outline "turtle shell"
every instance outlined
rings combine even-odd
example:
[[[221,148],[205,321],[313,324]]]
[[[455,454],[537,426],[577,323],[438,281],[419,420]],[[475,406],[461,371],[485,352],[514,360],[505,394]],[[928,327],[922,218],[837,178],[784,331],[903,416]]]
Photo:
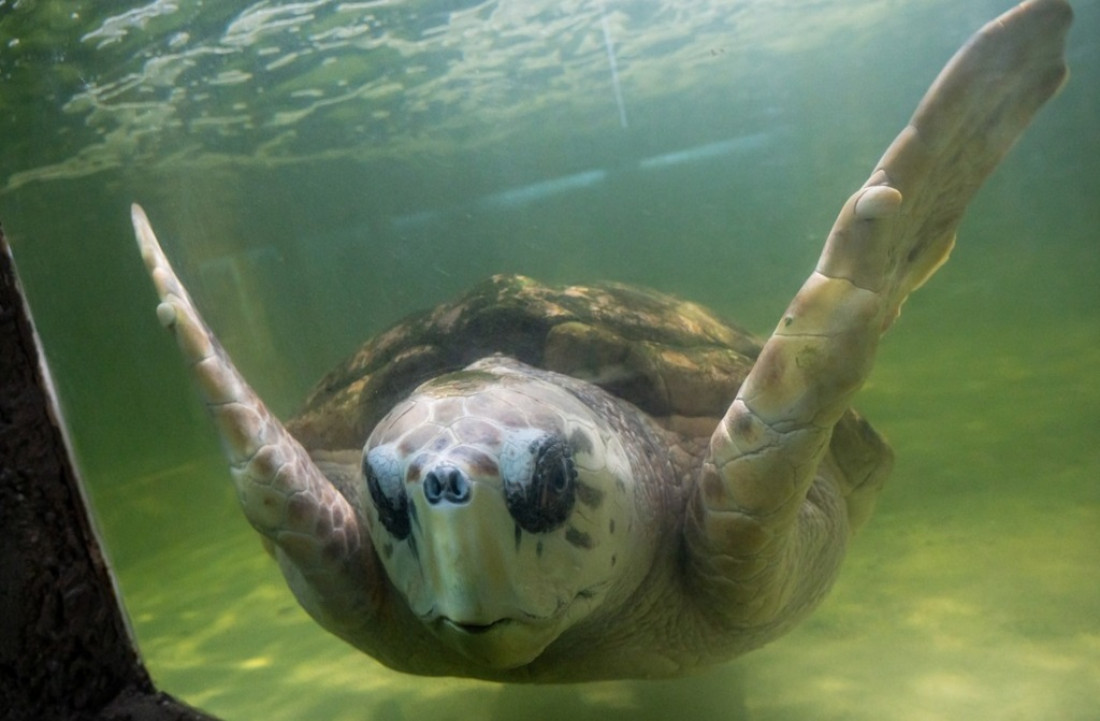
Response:
[[[461,297],[405,319],[363,344],[349,359],[325,376],[311,392],[301,410],[286,426],[309,450],[361,448],[376,423],[399,401],[425,381],[493,354],[507,355],[525,363],[588,381],[631,403],[663,427],[689,438],[709,438],[759,354],[761,342],[743,329],[721,320],[702,306],[651,290],[620,284],[550,286],[520,275],[496,275],[476,286]],[[872,470],[881,471],[891,452],[868,424],[850,410],[833,431],[832,454],[842,474],[857,485]]]

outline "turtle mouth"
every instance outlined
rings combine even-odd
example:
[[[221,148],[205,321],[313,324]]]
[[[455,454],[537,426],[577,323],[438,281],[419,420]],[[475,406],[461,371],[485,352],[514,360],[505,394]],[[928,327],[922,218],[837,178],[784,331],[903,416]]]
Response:
[[[499,670],[516,668],[532,662],[557,637],[559,630],[555,623],[531,623],[521,619],[507,617],[488,622],[459,621],[446,616],[437,616],[429,625],[429,629],[443,642],[472,661]]]
[[[488,623],[468,623],[457,621],[453,619],[445,617],[441,617],[439,621],[452,629],[471,635],[481,635],[502,627],[513,622],[513,619],[508,618],[504,618]]]

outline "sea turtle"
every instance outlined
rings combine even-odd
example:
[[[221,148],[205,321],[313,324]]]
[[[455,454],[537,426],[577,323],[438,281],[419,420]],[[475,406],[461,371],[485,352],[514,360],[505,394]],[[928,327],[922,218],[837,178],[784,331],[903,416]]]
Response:
[[[174,333],[224,441],[243,511],[273,552],[299,602],[324,627],[389,666],[406,672],[520,681],[565,681],[678,675],[758,647],[791,627],[820,601],[836,576],[850,534],[866,518],[891,462],[887,446],[848,406],[868,374],[880,336],[894,321],[904,300],[946,260],[967,202],[1038,110],[1065,80],[1064,38],[1073,14],[1063,0],[1033,0],[1005,14],[978,32],[946,67],[865,184],[844,203],[816,267],[763,345],[701,308],[657,293],[618,285],[554,288],[517,276],[497,276],[459,300],[383,332],[324,380],[287,429],[265,409],[207,327],[161,250],[144,212],[135,204],[132,222],[161,301],[157,315]]]

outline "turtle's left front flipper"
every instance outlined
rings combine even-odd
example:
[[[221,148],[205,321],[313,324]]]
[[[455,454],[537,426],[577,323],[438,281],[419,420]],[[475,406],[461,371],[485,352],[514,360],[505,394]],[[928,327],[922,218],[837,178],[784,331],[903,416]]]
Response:
[[[370,617],[369,610],[363,608],[370,591],[373,557],[366,529],[360,529],[355,510],[320,471],[303,448],[270,412],[242,377],[201,316],[163,252],[141,206],[132,205],[132,219],[140,251],[160,299],[156,314],[163,325],[172,331],[211,418],[215,421],[244,513],[252,525],[274,545],[275,553],[290,585],[305,608],[325,626],[329,615],[321,608],[356,607],[359,613],[341,613],[342,618]]]
[[[946,260],[967,203],[1039,109],[1065,82],[1064,41],[1073,14],[1064,0],[1034,0],[1021,5],[985,26],[955,55],[931,87],[906,128],[890,146],[865,185],[846,202],[830,234],[818,266],[791,303],[712,438],[708,457],[693,498],[686,533],[691,580],[707,603],[723,606],[728,622],[756,630],[761,642],[801,615],[822,597],[837,571],[851,526],[848,504],[868,502],[826,457],[833,428],[869,374],[880,335],[894,321],[904,300]]]

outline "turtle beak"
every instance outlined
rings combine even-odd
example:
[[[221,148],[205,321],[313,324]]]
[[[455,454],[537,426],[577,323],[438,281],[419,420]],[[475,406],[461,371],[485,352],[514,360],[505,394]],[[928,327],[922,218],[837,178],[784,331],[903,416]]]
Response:
[[[497,669],[513,668],[531,662],[559,635],[556,613],[561,607],[556,598],[534,598],[538,608],[530,608],[532,588],[526,588],[526,599],[517,594],[515,531],[500,490],[489,483],[474,482],[465,470],[454,464],[440,463],[423,474],[420,493],[412,492],[410,502],[415,504],[423,551],[419,554],[423,581],[432,603],[430,609],[420,617],[437,637],[470,659]]]
[[[452,465],[440,465],[424,474],[421,485],[423,494],[412,494],[422,538],[418,541],[424,548],[420,560],[423,577],[432,598],[432,616],[448,619],[458,626],[476,628],[523,615],[518,598],[513,587],[510,566],[516,559],[507,541],[513,537],[512,528],[498,528],[494,520],[509,518],[500,494],[479,484],[473,484],[462,470]]]

